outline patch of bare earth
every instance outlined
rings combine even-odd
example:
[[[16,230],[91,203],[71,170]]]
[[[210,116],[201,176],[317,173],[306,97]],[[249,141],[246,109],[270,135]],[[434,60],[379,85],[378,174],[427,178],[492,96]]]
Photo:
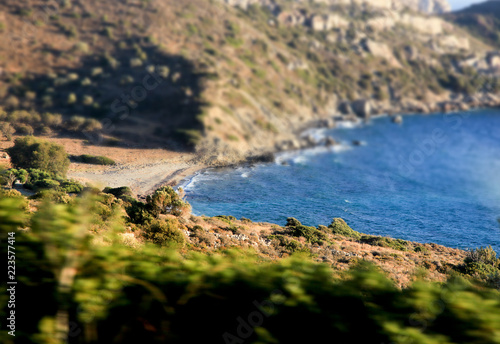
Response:
[[[108,157],[114,160],[117,164],[113,166],[105,166],[75,163],[71,163],[68,174],[69,178],[75,179],[85,184],[89,184],[100,188],[129,186],[136,195],[146,195],[153,192],[158,187],[169,184],[173,185],[206,166],[196,161],[197,156],[192,153],[171,151],[163,149],[112,147],[87,145],[84,140],[72,138],[43,138],[49,141],[62,144],[70,155],[80,155],[85,154]],[[12,142],[1,141],[0,150],[13,146]]]

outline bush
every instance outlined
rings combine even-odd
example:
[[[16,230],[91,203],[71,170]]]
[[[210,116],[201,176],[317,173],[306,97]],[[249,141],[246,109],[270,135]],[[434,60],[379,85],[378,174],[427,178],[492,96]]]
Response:
[[[12,136],[15,132],[15,130],[10,123],[4,122],[0,122],[0,133],[9,141],[13,140],[12,139]]]
[[[231,225],[232,225],[232,221],[237,221],[236,217],[232,216],[220,215],[214,217],[218,219],[219,219]]]
[[[350,237],[357,239],[361,239],[361,233],[355,231],[350,227],[347,224],[343,219],[339,218],[334,218],[332,223],[328,226],[334,235],[335,234],[343,236]]]
[[[273,242],[274,242],[275,247],[277,248],[281,247],[285,251],[290,254],[300,252],[305,252],[309,251],[304,247],[304,245],[292,238],[288,237],[284,235],[271,235],[267,238]]]
[[[360,238],[360,242],[368,244],[373,246],[377,246],[391,248],[397,250],[403,251],[407,251],[407,247],[409,244],[407,241],[399,239],[394,239],[386,237],[364,235]]]
[[[145,224],[152,221],[154,218],[148,210],[147,205],[141,202],[135,200],[131,202],[130,206],[126,207],[126,211],[130,222],[137,224]]]
[[[43,189],[54,189],[60,186],[60,183],[57,181],[52,179],[46,178],[48,179],[43,179],[35,182],[35,183],[32,184],[34,189],[38,190]]]
[[[34,134],[34,130],[33,127],[27,124],[26,124],[20,123],[22,124],[18,124],[14,127],[16,128],[16,133],[22,135],[32,135]]]
[[[27,180],[25,184],[25,188],[37,191],[51,189],[67,193],[80,193],[84,190],[84,186],[77,181],[73,180],[68,180],[62,177],[49,172],[44,171],[37,169],[29,169]]]
[[[75,180],[64,180],[60,185],[61,190],[67,193],[80,193],[84,190],[84,186],[82,184]]]
[[[52,134],[52,130],[47,126],[43,126],[40,130],[40,134],[44,136],[48,136]]]
[[[113,188],[107,187],[101,192],[113,195],[117,198],[122,199],[122,198],[133,197],[133,195],[132,190],[128,187],[123,187]]]
[[[496,277],[500,276],[500,259],[498,259],[496,253],[491,246],[485,248],[481,247],[468,252],[462,267],[462,272],[484,282],[488,283],[490,285],[495,286],[500,280]]]
[[[293,227],[300,226],[302,225],[300,221],[292,217],[288,217],[287,220],[286,227]]]
[[[471,276],[473,276],[479,279],[482,279],[488,276],[497,272],[499,270],[492,265],[479,262],[470,262],[465,265],[464,270],[465,274],[467,274]]]
[[[86,122],[86,120],[84,117],[78,116],[73,116],[65,123],[65,127],[67,130],[74,131],[78,131],[82,130],[83,127]]]
[[[183,195],[183,191],[180,187],[178,194],[171,186],[166,186],[158,189],[151,195],[147,196],[146,203],[147,201],[148,211],[155,217],[159,217],[160,214],[170,214],[178,216],[188,213],[190,210],[190,205],[182,199]]]
[[[491,246],[487,246],[489,247],[483,248],[483,247],[475,249],[471,251],[467,252],[467,255],[464,261],[467,264],[474,263],[478,263],[488,265],[497,266],[499,265],[499,261],[496,253]]]
[[[95,132],[101,130],[102,130],[103,127],[101,122],[95,119],[87,119],[84,124],[82,128],[83,131],[90,132]]]
[[[89,164],[100,165],[115,165],[116,163],[115,161],[107,157],[101,156],[86,155],[82,155],[78,156],[73,155],[70,157],[73,161],[77,162]]]
[[[13,147],[9,148],[7,151],[11,158],[12,163],[16,168],[33,169],[37,169],[58,175],[65,176],[67,172],[70,162],[63,146],[29,136],[27,137],[17,138]]]
[[[145,228],[144,237],[152,242],[161,246],[168,246],[173,245],[182,247],[186,244],[186,240],[183,234],[179,228],[179,223],[177,219],[169,219],[164,221],[160,220],[154,220],[149,223]]]

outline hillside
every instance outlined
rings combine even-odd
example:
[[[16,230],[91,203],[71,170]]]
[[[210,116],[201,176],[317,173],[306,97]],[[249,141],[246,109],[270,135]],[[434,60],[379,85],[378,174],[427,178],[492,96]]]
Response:
[[[297,139],[301,130],[310,125],[333,124],[331,118],[365,117],[376,113],[426,112],[496,105],[499,101],[495,94],[499,88],[497,73],[500,61],[491,47],[450,23],[426,13],[441,12],[447,9],[444,2],[378,2],[368,5],[338,1],[176,1],[66,1],[62,3],[38,0],[8,1],[0,3],[0,27],[5,38],[0,43],[0,52],[4,58],[0,63],[0,95],[2,105],[9,115],[1,120],[13,124],[18,134],[35,134],[84,137],[91,144],[104,144],[184,150],[195,148],[210,165],[236,162],[248,155],[259,155],[270,151],[303,147],[314,143],[305,138]],[[62,118],[36,115],[46,113],[63,114]]]
[[[470,31],[474,35],[488,43],[496,47],[500,47],[500,37],[498,33],[500,28],[500,2],[493,0],[492,0],[481,3],[472,5],[462,10],[451,13],[445,15],[445,18]]]

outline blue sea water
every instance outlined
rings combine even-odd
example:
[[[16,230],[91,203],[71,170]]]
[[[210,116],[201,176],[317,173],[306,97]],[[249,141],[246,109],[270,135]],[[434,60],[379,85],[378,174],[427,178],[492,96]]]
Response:
[[[331,135],[343,144],[332,148],[318,148],[279,155],[275,163],[229,169],[208,170],[195,176],[183,186],[195,214],[211,216],[223,214],[284,225],[287,217],[293,216],[306,225],[328,225],[334,217],[342,217],[353,229],[368,234],[388,236],[426,243],[433,242],[451,247],[468,248],[490,245],[500,252],[500,228],[497,220],[500,216],[500,110],[478,110],[464,113],[404,116],[403,125],[393,124],[388,117],[377,118],[366,124],[321,131],[317,135]],[[353,145],[353,140],[362,140],[362,146]]]

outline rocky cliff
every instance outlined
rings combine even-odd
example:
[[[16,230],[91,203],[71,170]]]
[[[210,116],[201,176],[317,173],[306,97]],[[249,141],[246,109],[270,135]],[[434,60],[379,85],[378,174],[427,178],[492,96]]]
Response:
[[[368,8],[393,10],[397,11],[408,10],[416,11],[429,14],[435,13],[436,14],[447,12],[451,10],[451,8],[447,0],[368,0],[370,1],[362,0],[297,0],[296,3],[308,4],[306,3],[320,4],[333,6],[340,5],[345,6],[353,4],[364,6]],[[268,0],[220,0],[231,6],[237,6],[241,8],[246,9],[250,6],[255,4],[265,6],[272,8],[278,8],[279,6],[276,1]]]

